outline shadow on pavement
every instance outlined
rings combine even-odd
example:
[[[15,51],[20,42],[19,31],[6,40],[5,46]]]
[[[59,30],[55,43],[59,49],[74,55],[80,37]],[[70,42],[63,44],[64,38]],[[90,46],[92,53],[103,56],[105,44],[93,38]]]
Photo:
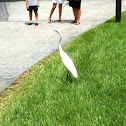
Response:
[[[0,2],[11,2],[22,1],[26,1],[24,0],[0,0]]]
[[[0,5],[0,21],[8,21],[8,14],[5,3],[3,2],[1,2]]]

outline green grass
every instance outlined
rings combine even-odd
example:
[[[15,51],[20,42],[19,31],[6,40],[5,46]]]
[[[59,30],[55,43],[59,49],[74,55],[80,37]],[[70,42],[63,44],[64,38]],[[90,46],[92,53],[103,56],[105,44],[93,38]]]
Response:
[[[113,18],[101,25],[82,34],[68,44],[63,48],[68,54],[72,59],[76,65],[79,76],[78,80],[73,79],[73,84],[66,80],[66,71],[62,63],[58,52],[56,52],[50,56],[41,61],[30,69],[20,77],[19,77],[17,81],[0,95],[1,109],[1,126],[41,126],[39,125],[47,126],[110,126],[126,126],[126,11],[122,15],[122,23],[115,23],[115,19]]]

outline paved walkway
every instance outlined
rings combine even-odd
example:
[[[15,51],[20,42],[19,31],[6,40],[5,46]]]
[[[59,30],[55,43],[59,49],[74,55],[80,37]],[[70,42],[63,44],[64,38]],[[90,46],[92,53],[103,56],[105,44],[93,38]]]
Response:
[[[0,21],[7,21],[8,19],[8,15],[6,5],[4,2],[0,2]]]
[[[68,6],[68,2],[65,2],[63,6],[63,13],[62,18],[65,22],[62,24],[57,22],[58,18],[58,9],[56,9],[55,13],[54,13],[52,18],[53,22],[50,24],[46,23],[49,16],[52,5],[51,1],[40,1],[41,8],[40,6],[39,11],[39,25],[37,26],[33,26],[35,25],[30,26],[26,25],[28,20],[29,20],[28,13],[26,10],[25,1],[11,2],[5,2],[6,8],[7,6],[8,21],[1,21],[0,24],[0,92],[2,91],[9,85],[19,76],[23,73],[29,68],[45,57],[46,57],[58,49],[58,42],[59,38],[57,34],[52,30],[57,29],[61,29],[62,34],[63,38],[63,45],[70,41],[76,37],[80,34],[90,29],[95,27],[100,24],[104,22],[115,15],[115,0],[103,0],[105,1],[97,0],[82,0],[82,7],[81,24],[78,26],[69,23],[72,19],[73,21],[73,16],[72,9]],[[126,1],[122,0],[122,11],[126,9]],[[0,5],[2,4],[4,3],[0,3]],[[2,10],[5,11],[5,9]]]

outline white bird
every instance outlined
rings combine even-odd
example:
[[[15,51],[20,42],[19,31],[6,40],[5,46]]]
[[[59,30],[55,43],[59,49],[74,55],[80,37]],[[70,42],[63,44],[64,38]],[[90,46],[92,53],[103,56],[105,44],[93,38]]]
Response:
[[[73,77],[77,79],[78,77],[77,71],[75,66],[72,60],[67,54],[67,53],[63,51],[61,44],[62,36],[61,35],[61,31],[59,30],[53,30],[58,33],[60,37],[59,42],[59,46],[60,56],[65,67],[66,67],[67,73],[67,78],[66,78],[67,80],[69,76],[71,80],[71,77],[70,72],[73,76]]]

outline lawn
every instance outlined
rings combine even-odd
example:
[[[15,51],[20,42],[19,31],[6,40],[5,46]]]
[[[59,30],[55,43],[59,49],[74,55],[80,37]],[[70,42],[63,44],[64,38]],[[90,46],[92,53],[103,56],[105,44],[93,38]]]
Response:
[[[72,83],[66,80],[66,71],[61,61],[58,51],[54,53],[48,57],[39,62],[34,66],[28,70],[20,77],[8,88],[0,94],[0,102],[1,106],[0,109],[1,119],[0,117],[1,126],[55,126],[53,125],[60,126],[126,126],[126,12],[122,12],[122,23],[115,23],[115,18],[113,18],[101,25],[82,34],[69,43],[63,47],[64,51],[72,58],[77,69],[79,76],[79,80],[73,79]]]

